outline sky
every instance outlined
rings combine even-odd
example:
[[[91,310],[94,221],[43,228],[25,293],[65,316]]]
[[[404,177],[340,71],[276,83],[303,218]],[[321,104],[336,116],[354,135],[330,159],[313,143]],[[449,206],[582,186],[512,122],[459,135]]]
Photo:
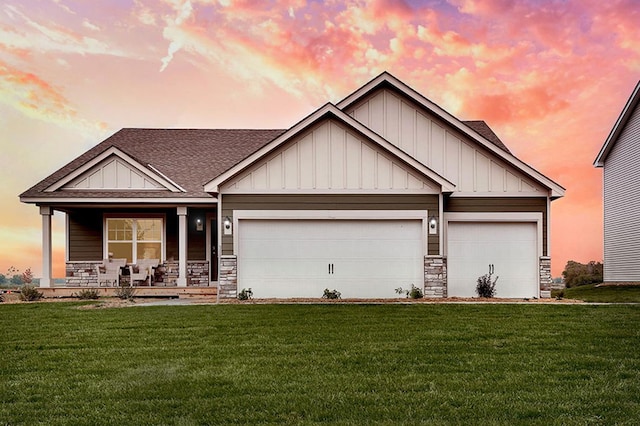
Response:
[[[41,274],[41,219],[37,206],[21,204],[17,195],[123,127],[182,128],[288,128],[327,102],[336,102],[386,70],[461,120],[484,119],[515,155],[566,188],[566,197],[552,202],[552,274],[559,277],[567,261],[603,261],[602,170],[591,165],[640,76],[640,0],[535,1],[531,0],[351,0],[345,1],[267,0],[3,0],[0,4],[0,198],[0,274],[12,266]],[[54,277],[64,277],[64,216],[58,212],[54,217]]]

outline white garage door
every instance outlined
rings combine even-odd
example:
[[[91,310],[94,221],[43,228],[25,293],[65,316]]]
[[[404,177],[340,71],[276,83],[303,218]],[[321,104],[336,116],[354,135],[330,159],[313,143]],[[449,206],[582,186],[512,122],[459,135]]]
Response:
[[[411,284],[423,286],[423,254],[422,221],[418,220],[258,220],[239,220],[238,231],[238,289],[251,288],[255,298],[321,297],[325,288],[335,289],[342,293],[342,298],[383,298],[398,297],[394,290],[398,287],[410,288]]]
[[[494,264],[495,276],[499,276],[496,286],[496,297],[509,298],[525,298],[538,297],[538,281],[537,228],[536,223],[487,223],[465,222],[448,222],[447,247],[448,297],[477,297],[476,286],[478,277],[489,272],[489,264]]]

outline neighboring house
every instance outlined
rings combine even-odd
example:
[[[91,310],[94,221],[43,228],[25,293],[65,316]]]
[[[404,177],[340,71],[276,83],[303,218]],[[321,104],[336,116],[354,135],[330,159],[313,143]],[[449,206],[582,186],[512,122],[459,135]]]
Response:
[[[51,284],[51,213],[55,210],[67,213],[67,285],[97,285],[91,269],[111,252],[132,262],[144,258],[161,258],[167,273],[163,283],[179,288],[194,285],[217,286],[219,297],[234,297],[243,288],[252,288],[255,298],[321,297],[325,288],[340,290],[344,298],[397,298],[396,288],[418,286],[429,297],[474,297],[477,278],[493,268],[498,276],[497,297],[550,297],[550,201],[563,196],[565,189],[513,155],[483,121],[462,122],[388,73],[383,73],[335,105],[329,102],[287,130],[208,130],[122,129],[21,195],[21,201],[39,205],[44,229],[43,286]]]
[[[640,83],[639,81],[594,162],[595,167],[603,167],[604,229],[604,283],[640,283],[640,201]]]

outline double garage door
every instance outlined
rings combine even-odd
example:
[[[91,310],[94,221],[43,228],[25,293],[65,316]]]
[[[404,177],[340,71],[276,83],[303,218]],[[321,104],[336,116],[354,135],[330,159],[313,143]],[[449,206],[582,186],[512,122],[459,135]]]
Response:
[[[423,282],[423,260],[424,246],[422,220],[260,220],[240,220],[238,227],[238,274],[239,290],[250,287],[257,298],[317,298],[322,296],[324,289],[337,290],[342,293],[342,298],[388,298],[399,297],[394,290],[399,287],[410,288],[412,284],[420,287]]]
[[[319,298],[326,288],[339,290],[344,298],[398,298],[395,288],[409,289],[412,284],[421,287],[424,281],[424,245],[422,220],[312,220],[300,219],[274,220],[249,219],[238,222],[238,290],[251,287],[256,298]],[[497,297],[508,298],[538,297],[538,254],[537,225],[532,222],[462,222],[448,222],[446,238],[448,297],[477,297],[475,290],[478,277],[489,272],[489,265],[493,265],[495,275],[499,277],[497,285]]]

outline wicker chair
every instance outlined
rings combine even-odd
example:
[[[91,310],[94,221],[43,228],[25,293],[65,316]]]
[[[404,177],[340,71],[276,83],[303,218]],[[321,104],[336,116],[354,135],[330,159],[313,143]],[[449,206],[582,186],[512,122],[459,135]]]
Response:
[[[159,259],[139,259],[136,265],[128,265],[131,282],[133,286],[135,281],[140,281],[148,283],[149,287],[151,284],[152,278],[154,274],[154,269],[159,265]]]
[[[107,286],[119,286],[119,279],[122,267],[126,266],[126,259],[104,259],[102,264],[96,265],[97,274],[98,286],[102,286],[103,282]]]

